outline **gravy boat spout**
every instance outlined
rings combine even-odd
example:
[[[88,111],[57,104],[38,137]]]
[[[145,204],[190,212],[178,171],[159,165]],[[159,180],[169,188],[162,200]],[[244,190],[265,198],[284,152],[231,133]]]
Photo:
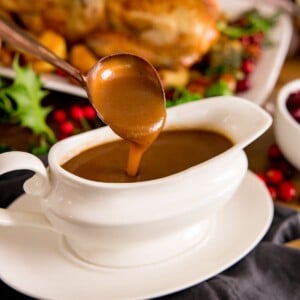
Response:
[[[224,96],[192,102],[168,109],[165,130],[196,129],[206,129],[220,133],[233,140],[233,146],[222,153],[202,163],[172,175],[148,181],[128,183],[109,183],[92,181],[78,177],[62,168],[62,164],[79,153],[93,146],[119,139],[110,128],[104,127],[71,137],[59,142],[52,147],[49,153],[49,166],[46,170],[37,158],[27,153],[13,152],[0,155],[0,174],[8,171],[23,168],[32,170],[37,174],[24,183],[25,193],[39,195],[44,214],[43,219],[35,215],[30,225],[30,216],[26,217],[22,216],[22,225],[28,225],[53,228],[62,234],[69,249],[78,257],[92,264],[119,267],[137,266],[157,262],[172,257],[198,244],[204,243],[212,235],[214,220],[222,211],[222,207],[229,202],[243,180],[248,168],[248,161],[243,149],[266,131],[273,121],[270,115],[260,107],[247,100],[231,96]],[[9,223],[7,215],[13,213],[7,209],[4,225],[18,225],[19,217],[11,217]],[[0,213],[0,225],[2,216]]]

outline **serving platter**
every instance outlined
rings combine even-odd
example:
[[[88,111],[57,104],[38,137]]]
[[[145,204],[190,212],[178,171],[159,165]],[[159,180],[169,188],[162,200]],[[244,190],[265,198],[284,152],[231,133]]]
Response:
[[[292,24],[289,16],[285,14],[281,14],[278,23],[271,29],[269,36],[273,44],[271,47],[265,48],[255,70],[251,76],[252,88],[246,92],[238,94],[240,96],[250,100],[259,105],[262,105],[266,100],[274,86],[289,48],[292,34]],[[67,78],[53,74],[43,74],[41,77],[43,85],[46,89],[65,93],[81,97],[87,97],[86,91],[80,87],[69,82]],[[254,6],[254,2],[250,0],[218,0],[222,11],[226,13],[229,17],[233,17]],[[256,8],[263,13],[270,14],[276,12],[276,8],[262,4],[257,4],[257,0],[255,3],[255,8]],[[14,78],[14,71],[8,67],[0,67],[0,75],[9,78]]]
[[[262,54],[254,71],[251,75],[252,88],[245,92],[239,94],[242,98],[248,99],[261,106],[267,99],[275,85],[283,64],[288,52],[292,36],[293,28],[290,16],[283,12],[282,11],[277,23],[270,31],[268,36],[272,44],[272,45],[263,49]],[[255,8],[267,15],[271,15],[277,12],[278,9],[273,6],[267,5],[262,1],[260,2],[252,0],[218,0],[219,3],[222,10],[227,13],[229,17],[234,17],[248,9]]]

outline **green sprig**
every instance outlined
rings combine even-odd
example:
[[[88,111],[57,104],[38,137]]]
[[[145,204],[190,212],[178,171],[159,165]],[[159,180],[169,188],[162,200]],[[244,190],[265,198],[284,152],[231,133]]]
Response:
[[[5,86],[1,81],[0,88],[0,119],[1,115],[6,121],[8,118],[10,123],[19,125],[31,129],[34,134],[44,138],[40,139],[43,141],[41,146],[45,149],[45,140],[48,145],[53,144],[56,140],[54,133],[48,125],[46,121],[48,114],[51,112],[52,108],[43,106],[42,101],[48,93],[48,92],[42,89],[42,83],[40,77],[28,66],[21,67],[19,64],[18,56],[15,56],[13,63],[13,68],[15,72],[15,78],[11,85]]]

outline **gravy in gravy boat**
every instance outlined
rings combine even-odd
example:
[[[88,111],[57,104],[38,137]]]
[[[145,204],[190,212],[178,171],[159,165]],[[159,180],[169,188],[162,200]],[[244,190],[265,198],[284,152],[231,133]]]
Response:
[[[62,165],[64,169],[80,177],[91,180],[106,182],[122,182],[145,181],[159,178],[174,174],[205,161],[229,149],[234,144],[226,137],[216,132],[204,130],[196,130],[175,130],[162,132],[157,139],[148,150],[144,153],[137,176],[133,177],[126,174],[125,170],[129,149],[129,145],[123,140],[119,140],[99,145],[84,151],[72,158]]]

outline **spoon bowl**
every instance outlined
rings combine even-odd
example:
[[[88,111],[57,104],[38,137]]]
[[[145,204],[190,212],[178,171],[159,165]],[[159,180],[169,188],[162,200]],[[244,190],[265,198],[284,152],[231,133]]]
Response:
[[[89,96],[98,112],[100,117],[116,134],[125,139],[140,145],[150,144],[152,140],[149,141],[149,135],[154,135],[153,139],[163,127],[165,116],[165,98],[163,88],[157,72],[153,66],[147,61],[141,57],[125,53],[104,57],[90,70],[87,76],[87,88]]]

